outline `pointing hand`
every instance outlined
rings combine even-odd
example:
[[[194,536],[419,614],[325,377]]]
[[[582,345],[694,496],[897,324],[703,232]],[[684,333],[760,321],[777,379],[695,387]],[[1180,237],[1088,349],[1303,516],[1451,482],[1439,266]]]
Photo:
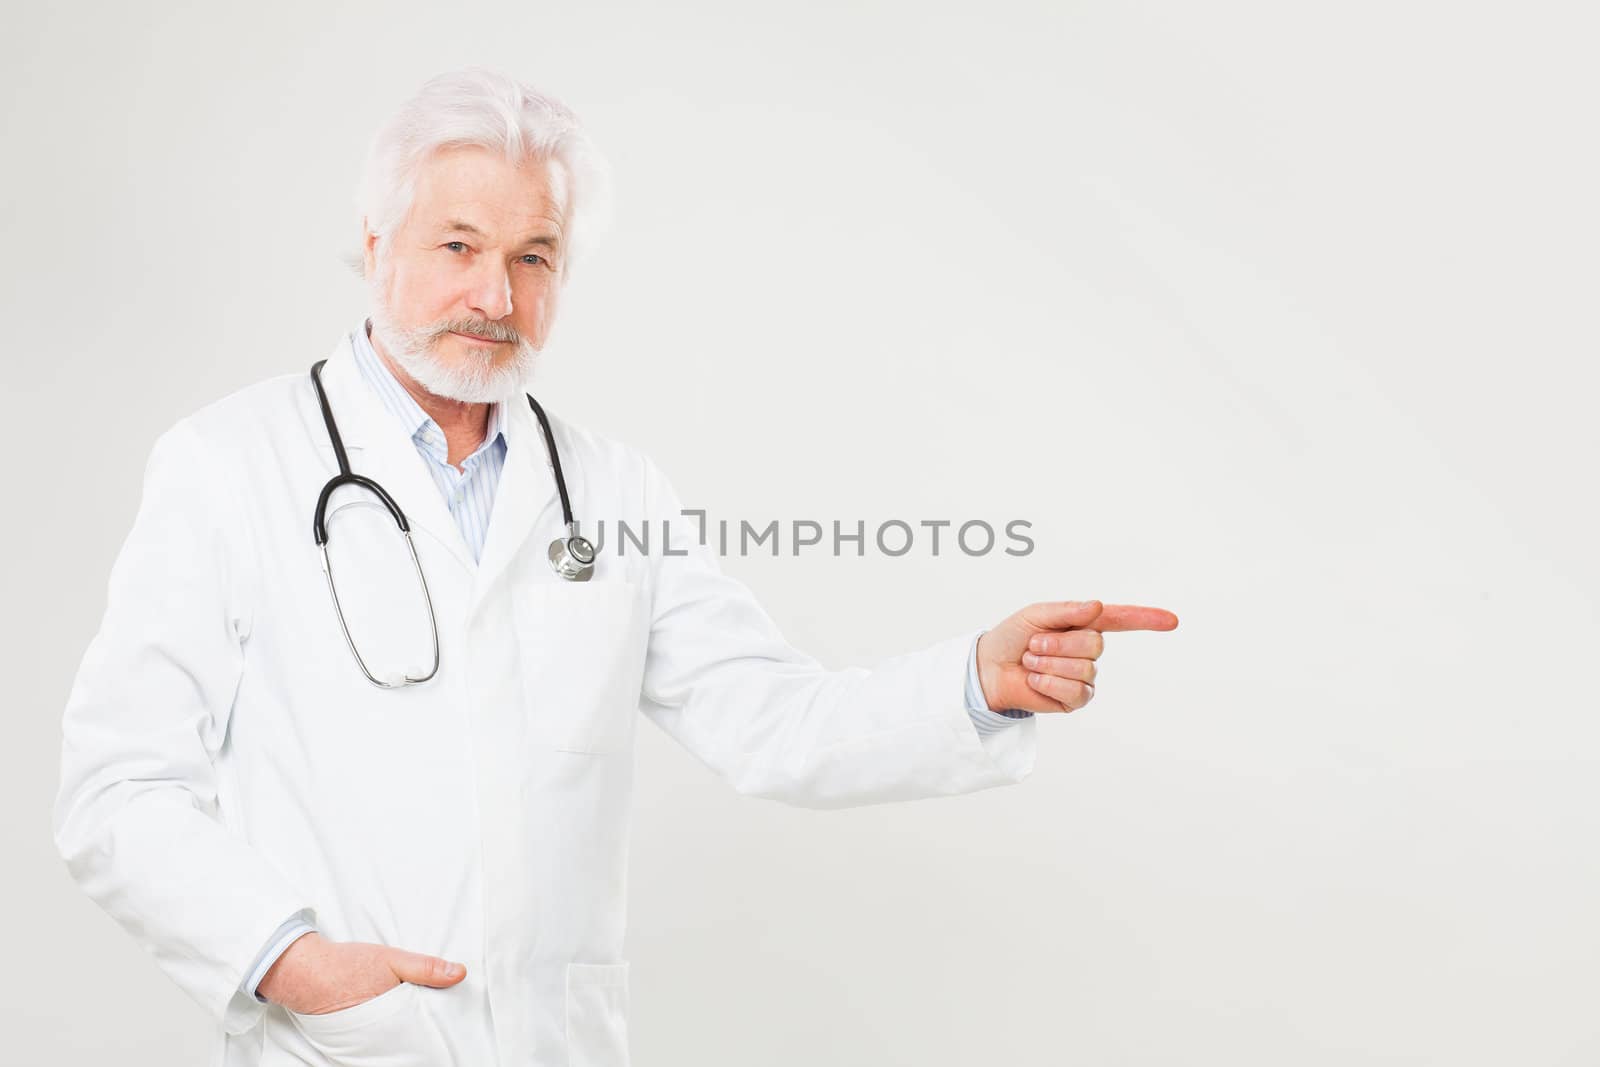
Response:
[[[1107,604],[1093,600],[1041,602],[1024,608],[981,636],[977,653],[979,679],[990,710],[1014,709],[1041,712],[1071,712],[1092,700],[1097,671],[1096,661],[1104,649],[1104,632],[1139,630],[1172,631],[1178,624],[1177,616],[1163,609],[1133,605]]]

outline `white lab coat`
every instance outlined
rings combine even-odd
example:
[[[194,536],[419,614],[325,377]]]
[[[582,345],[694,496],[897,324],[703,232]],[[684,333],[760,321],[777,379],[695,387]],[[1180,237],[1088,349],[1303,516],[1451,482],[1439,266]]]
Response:
[[[338,626],[312,533],[312,507],[336,465],[307,373],[288,374],[240,391],[175,424],[153,447],[138,515],[110,576],[107,613],[81,664],[66,711],[55,839],[74,877],[220,1025],[220,1065],[623,1067],[627,1062],[628,967],[624,938],[633,737],[641,711],[741,793],[819,809],[954,794],[1021,781],[1034,766],[1036,720],[980,738],[961,699],[973,630],[868,669],[829,671],[789,645],[746,587],[723,573],[663,475],[637,451],[550,417],[576,513],[591,536],[603,517],[608,539],[591,583],[567,583],[550,570],[545,550],[561,529],[560,505],[537,423],[525,403],[507,404],[508,453],[480,562],[475,564],[412,442],[360,379],[347,336],[332,350],[322,376],[355,471],[376,478],[408,514],[438,620],[443,665],[430,683],[385,692],[361,677]],[[276,928],[299,912],[330,938],[386,944],[463,961],[469,976],[448,990],[405,985],[342,1012],[304,1017],[239,992],[242,975]],[[387,514],[356,508],[335,517],[334,569],[353,632],[368,657],[426,661],[428,627],[404,545]],[[651,519],[652,554],[616,554],[615,521],[638,528]],[[673,556],[660,553],[660,520],[672,520]]]

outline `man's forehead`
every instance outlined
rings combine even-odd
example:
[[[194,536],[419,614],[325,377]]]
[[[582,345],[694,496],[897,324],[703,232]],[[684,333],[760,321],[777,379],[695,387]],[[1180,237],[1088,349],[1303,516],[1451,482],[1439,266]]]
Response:
[[[412,209],[410,221],[413,228],[434,235],[460,234],[478,239],[532,242],[547,239],[559,240],[563,231],[561,214],[558,205],[548,197],[535,198],[531,203],[526,196],[507,201],[493,199],[436,197],[418,201]]]
[[[564,187],[562,169],[534,159],[516,166],[489,152],[442,152],[425,161],[418,177],[412,213],[412,220],[436,231],[452,229],[478,236],[531,236],[560,234]]]

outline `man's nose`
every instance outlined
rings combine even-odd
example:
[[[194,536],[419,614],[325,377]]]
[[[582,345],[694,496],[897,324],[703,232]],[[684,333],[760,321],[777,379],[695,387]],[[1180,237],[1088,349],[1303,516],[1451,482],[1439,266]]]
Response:
[[[509,274],[505,266],[487,255],[481,258],[480,266],[468,295],[468,300],[471,310],[485,318],[496,320],[506,317],[512,310],[512,297]]]

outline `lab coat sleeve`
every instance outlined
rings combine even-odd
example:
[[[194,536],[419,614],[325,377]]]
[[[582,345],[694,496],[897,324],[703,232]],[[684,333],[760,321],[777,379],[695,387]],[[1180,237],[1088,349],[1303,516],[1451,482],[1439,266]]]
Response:
[[[54,838],[71,874],[87,894],[118,922],[171,978],[231,1034],[254,1025],[265,1006],[241,987],[248,969],[270,937],[291,916],[314,922],[312,905],[284,874],[228,827],[219,805],[215,760],[223,744],[243,661],[254,561],[235,486],[186,419],[161,436],[150,454],[139,511],[111,571],[105,614],[81,662],[64,711],[61,779],[53,815]]]
[[[980,630],[970,630],[867,668],[828,669],[788,644],[746,585],[723,573],[710,544],[701,545],[696,519],[682,515],[682,504],[665,476],[645,459],[645,510],[654,528],[670,523],[672,556],[660,550],[651,555],[651,621],[642,687],[642,712],[741,793],[809,808],[837,808],[965,793],[1018,782],[1031,773],[1035,760],[1037,721],[1029,716],[1009,728],[980,735],[968,711],[965,688],[970,652]]]

